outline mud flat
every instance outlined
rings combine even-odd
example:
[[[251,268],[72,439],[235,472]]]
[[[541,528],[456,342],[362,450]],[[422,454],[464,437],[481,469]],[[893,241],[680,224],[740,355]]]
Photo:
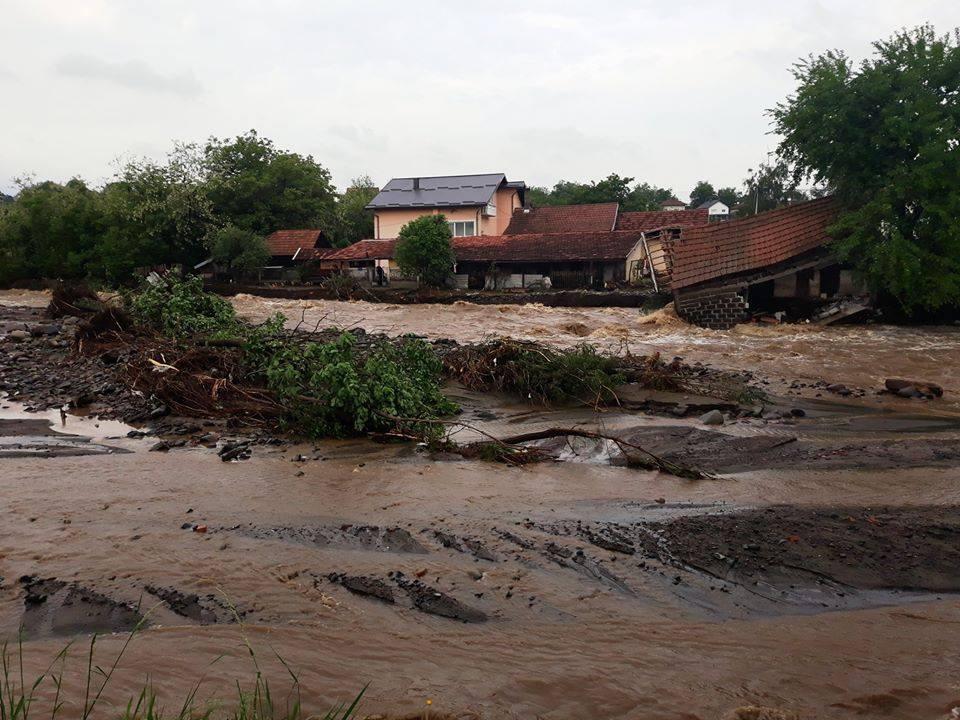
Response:
[[[365,439],[308,443],[252,439],[248,459],[224,462],[219,453],[237,433],[222,420],[151,415],[156,404],[123,389],[91,398],[86,410],[133,418],[131,424],[58,412],[64,398],[87,387],[82,377],[117,386],[115,366],[96,356],[58,373],[59,363],[78,363],[54,335],[27,339],[0,344],[2,382],[23,400],[0,400],[0,429],[10,443],[24,437],[111,448],[110,454],[0,455],[4,521],[0,533],[0,632],[9,640],[25,627],[27,667],[43,670],[64,642],[106,632],[97,644],[106,655],[119,649],[133,623],[145,622],[106,701],[122,706],[147,674],[162,692],[181,698],[201,675],[210,694],[229,695],[234,679],[250,672],[244,636],[264,659],[276,651],[300,674],[307,706],[324,707],[371,682],[363,709],[390,717],[424,713],[470,717],[722,718],[744,706],[762,706],[808,718],[945,718],[960,701],[958,562],[960,555],[960,473],[955,449],[960,439],[947,382],[944,402],[776,396],[759,416],[729,410],[724,425],[710,426],[662,408],[652,415],[629,408],[541,408],[452,388],[470,424],[497,435],[562,425],[617,432],[670,459],[704,465],[716,479],[694,481],[622,466],[610,445],[569,438],[552,440],[559,461],[516,467],[430,453],[411,444],[375,444]],[[19,307],[7,314],[28,326],[46,321]],[[83,689],[82,672],[67,671],[64,688]],[[287,671],[267,667],[279,683]]]

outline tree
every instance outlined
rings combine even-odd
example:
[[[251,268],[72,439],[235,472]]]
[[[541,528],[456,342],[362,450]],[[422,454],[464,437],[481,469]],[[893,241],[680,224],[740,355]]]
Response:
[[[206,175],[206,190],[215,215],[221,221],[265,236],[278,229],[317,228],[332,231],[336,221],[336,196],[329,172],[311,157],[279,150],[271,140],[259,136],[254,129],[231,140],[211,138],[203,149],[203,164]]]
[[[798,182],[789,166],[783,160],[772,163],[761,163],[756,170],[748,169],[749,176],[744,180],[745,193],[740,196],[736,215],[743,217],[772,210],[809,199],[807,195],[798,187]]]
[[[418,276],[425,284],[437,287],[442,286],[451,275],[455,260],[451,244],[451,234],[445,214],[422,216],[405,224],[399,233],[395,253],[396,262],[403,273],[413,276]]]
[[[15,202],[5,205],[0,213],[0,282],[7,283],[18,279],[43,277],[56,278],[78,278],[85,275],[102,227],[98,194],[79,179],[75,178],[62,185],[54,182],[33,183],[28,180],[18,181],[19,189]]]
[[[741,196],[735,187],[724,187],[726,188],[721,188],[716,191],[716,197],[733,211],[741,200]]]
[[[690,206],[696,208],[707,201],[718,196],[712,184],[701,179],[690,193]]]
[[[263,268],[270,259],[270,253],[264,238],[250,231],[239,228],[233,225],[228,225],[211,233],[208,240],[212,258],[217,263],[230,269],[235,275],[249,273]]]
[[[793,70],[799,89],[771,111],[776,131],[784,137],[777,151],[783,162],[792,164],[796,178],[808,177],[832,188],[842,211],[833,231],[839,255],[852,261],[873,290],[890,294],[908,311],[960,305],[960,53],[960,29],[939,37],[932,26],[924,25],[873,44],[874,54],[857,66],[840,50],[802,60]]]
[[[672,190],[654,187],[648,183],[639,183],[631,188],[634,178],[611,174],[599,181],[585,183],[558,181],[551,190],[541,187],[531,187],[527,189],[526,198],[527,203],[536,206],[583,204],[614,202],[619,203],[624,211],[659,209],[659,203],[672,196]]]
[[[193,145],[176,145],[164,164],[143,160],[131,160],[121,167],[114,180],[106,185],[101,194],[104,232],[97,244],[97,266],[90,268],[90,274],[115,282],[124,282],[139,267],[181,263],[191,266],[203,258],[206,251],[205,237],[218,224],[206,194],[201,156]]]
[[[372,213],[365,207],[378,194],[379,189],[368,175],[364,175],[352,180],[350,187],[341,195],[337,204],[337,227],[335,235],[335,243],[339,246],[345,246],[366,238],[372,238],[374,233]]]

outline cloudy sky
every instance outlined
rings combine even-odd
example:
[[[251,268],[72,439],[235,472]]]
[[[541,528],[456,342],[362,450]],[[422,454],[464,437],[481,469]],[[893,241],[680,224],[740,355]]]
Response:
[[[96,184],[109,178],[119,157],[141,155],[162,158],[174,140],[199,141],[210,135],[231,136],[253,127],[283,147],[313,156],[330,169],[339,188],[364,172],[381,185],[392,176],[497,172],[535,184],[599,178],[613,172],[673,188],[683,198],[699,178],[720,185],[737,184],[776,144],[764,112],[793,90],[790,65],[799,57],[837,47],[862,58],[872,40],[929,20],[941,31],[960,24],[957,0],[795,0],[791,3],[675,0],[518,0],[511,2],[336,0],[0,0],[0,190],[11,191],[14,178],[26,174],[63,181],[76,174]]]

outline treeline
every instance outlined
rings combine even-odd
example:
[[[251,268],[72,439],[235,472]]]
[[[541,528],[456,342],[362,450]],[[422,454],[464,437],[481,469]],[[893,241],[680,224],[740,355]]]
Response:
[[[716,187],[706,180],[699,181],[689,193],[691,207],[696,207],[708,200],[717,198],[727,205],[736,216],[741,217],[778,208],[794,202],[808,199],[822,191],[804,191],[785,163],[780,162],[772,164],[761,164],[756,170],[750,169],[741,187]],[[535,206],[564,205],[611,202],[618,202],[622,211],[651,211],[660,209],[660,203],[676,195],[672,189],[660,187],[644,182],[634,182],[635,178],[612,174],[601,180],[587,183],[560,181],[551,188],[531,187],[527,193],[528,202]]]
[[[177,144],[163,162],[132,160],[125,163],[108,183],[96,189],[77,177],[65,183],[20,180],[17,196],[0,198],[0,284],[35,278],[89,278],[111,284],[124,283],[139,268],[178,263],[190,266],[212,255],[221,263],[239,269],[262,265],[266,256],[265,236],[280,228],[322,228],[336,244],[344,245],[372,235],[372,220],[363,208],[378,191],[369,177],[358,178],[344,193],[337,193],[328,170],[312,158],[277,148],[272,141],[251,131],[232,139],[212,138],[204,144]]]

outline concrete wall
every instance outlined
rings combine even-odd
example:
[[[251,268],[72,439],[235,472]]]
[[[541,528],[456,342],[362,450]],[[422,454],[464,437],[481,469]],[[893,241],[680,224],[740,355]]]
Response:
[[[675,305],[678,315],[689,322],[712,329],[727,329],[749,318],[749,305],[746,299],[747,291],[745,287],[728,287],[685,293],[678,293],[675,300]]]

